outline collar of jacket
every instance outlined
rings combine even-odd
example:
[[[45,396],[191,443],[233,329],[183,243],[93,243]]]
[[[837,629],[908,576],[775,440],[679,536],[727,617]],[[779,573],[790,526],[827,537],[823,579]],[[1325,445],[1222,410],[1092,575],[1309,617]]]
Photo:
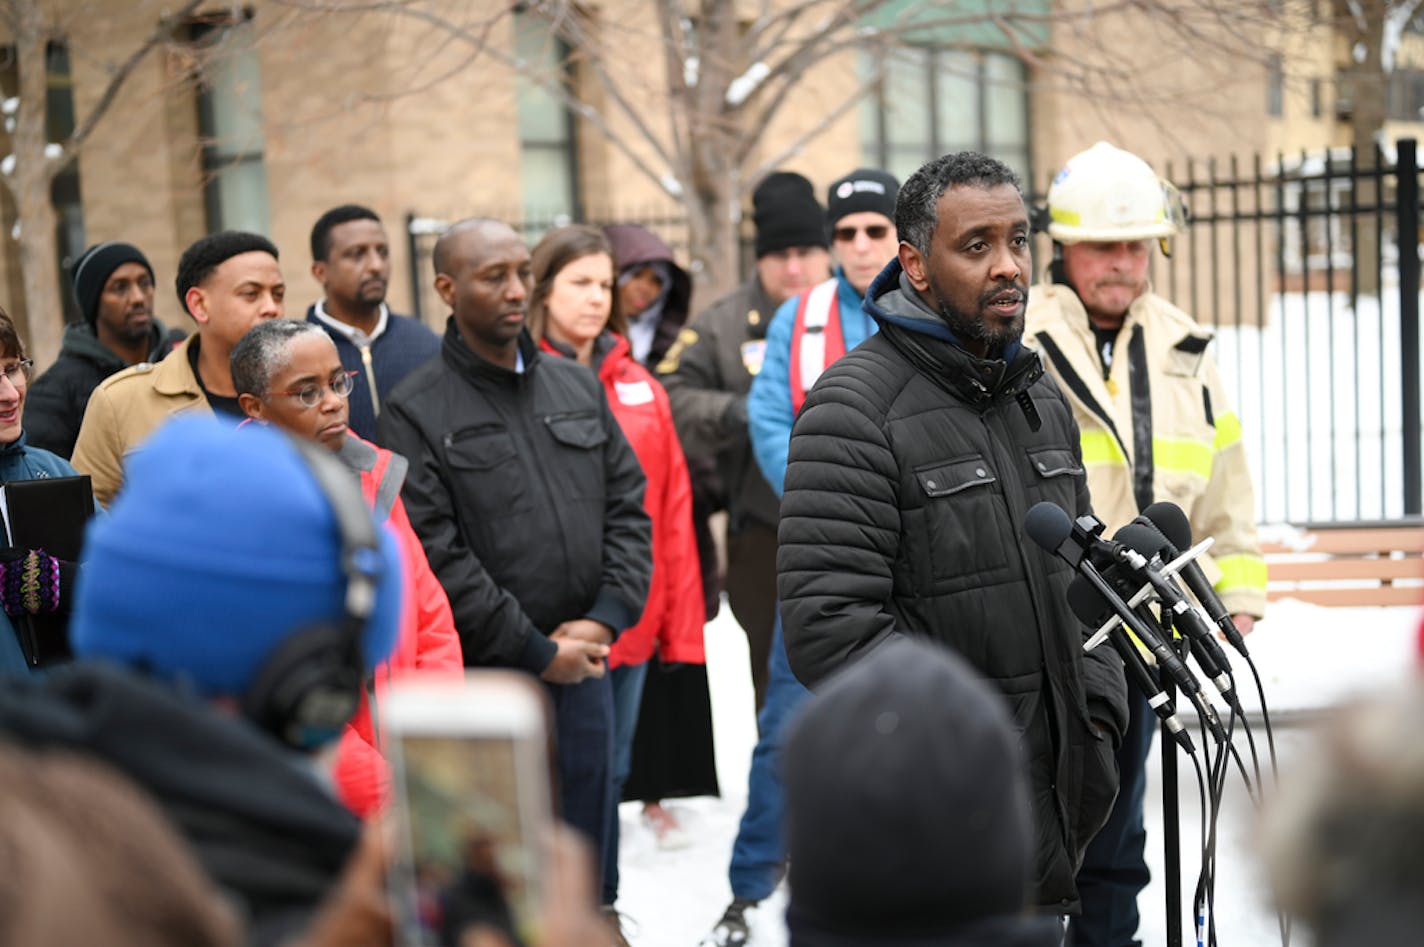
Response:
[[[201,337],[200,333],[196,333],[186,339],[158,362],[153,369],[153,389],[161,395],[189,395],[205,400],[204,395],[189,361],[189,350]]]
[[[24,431],[22,430],[19,436],[13,441],[6,444],[0,445],[0,458],[8,458],[14,456],[21,455],[26,452],[26,436]]]
[[[69,357],[83,359],[114,373],[128,367],[127,363],[98,339],[93,327],[87,323],[74,323],[67,327],[63,337],[60,357]],[[154,318],[149,326],[148,361],[157,362],[166,355],[165,345],[169,340],[170,332],[162,322]]]
[[[590,369],[602,379],[605,367],[611,368],[625,358],[631,358],[631,347],[626,338],[606,329],[594,341]],[[575,361],[578,356],[572,346],[545,336],[540,342],[540,348],[546,352]]]
[[[401,455],[381,449],[348,431],[347,436],[337,452],[338,458],[359,475],[371,475],[375,482],[368,482],[367,476],[361,476],[362,486],[375,511],[383,517],[388,516],[398,496],[408,470],[408,461]]]
[[[445,333],[442,342],[442,355],[446,363],[459,374],[470,379],[484,379],[506,385],[516,384],[523,375],[531,375],[536,369],[538,360],[543,357],[526,328],[522,328],[516,343],[523,360],[523,373],[505,368],[478,355],[465,343],[456,326],[453,315],[448,317]]]
[[[764,339],[773,317],[780,305],[772,302],[757,276],[753,275],[743,287],[746,301],[746,313],[748,337],[753,340]],[[750,314],[754,311],[759,314],[759,319],[754,324],[750,319]]]
[[[1090,319],[1080,298],[1072,287],[1065,284],[1054,283],[1033,288],[1033,296],[1056,302],[1056,307],[1045,307],[1046,323],[1036,331],[1052,331],[1059,329],[1072,334],[1089,350],[1095,350],[1096,344]],[[1154,296],[1150,283],[1147,290],[1133,301],[1118,331],[1119,338],[1123,331],[1148,322]],[[1199,337],[1209,342],[1215,333],[1210,329],[1196,324],[1171,325],[1170,320],[1159,320],[1160,327],[1170,333],[1169,347],[1173,347],[1189,336]],[[1054,312],[1062,318],[1053,318]]]
[[[1025,391],[1043,375],[1043,367],[1036,352],[1016,342],[1005,350],[1005,358],[982,359],[965,350],[948,326],[932,314],[901,282],[902,271],[898,259],[892,261],[873,282],[863,304],[865,311],[878,322],[887,336],[920,370],[933,377],[963,400],[977,406],[985,406],[1004,397],[1011,397]],[[893,293],[901,297],[899,301],[889,300],[896,312],[882,303]]]

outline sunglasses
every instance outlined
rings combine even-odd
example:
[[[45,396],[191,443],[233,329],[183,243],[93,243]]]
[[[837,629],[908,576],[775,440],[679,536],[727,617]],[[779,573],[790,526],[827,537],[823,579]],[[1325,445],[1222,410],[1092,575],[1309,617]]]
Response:
[[[882,225],[877,224],[863,227],[838,227],[833,230],[833,237],[836,242],[852,242],[862,230],[870,240],[875,241],[883,239],[888,235],[890,229],[889,225]]]

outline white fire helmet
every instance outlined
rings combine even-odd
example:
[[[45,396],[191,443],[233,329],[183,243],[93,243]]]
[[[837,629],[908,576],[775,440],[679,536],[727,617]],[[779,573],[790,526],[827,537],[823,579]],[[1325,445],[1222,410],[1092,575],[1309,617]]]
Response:
[[[1112,242],[1159,238],[1166,250],[1166,240],[1181,229],[1183,210],[1176,188],[1160,179],[1144,160],[1103,140],[1071,158],[1053,180],[1047,198],[1049,216],[1048,233],[1055,241],[1065,244],[1084,242]]]

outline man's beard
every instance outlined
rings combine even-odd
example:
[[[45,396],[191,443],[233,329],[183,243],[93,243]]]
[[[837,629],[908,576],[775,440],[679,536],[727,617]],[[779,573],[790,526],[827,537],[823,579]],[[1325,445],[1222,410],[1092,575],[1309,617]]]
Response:
[[[149,317],[149,322],[139,325],[134,325],[125,320],[114,334],[121,342],[130,345],[136,345],[148,340],[153,330],[152,311],[144,310]]]
[[[999,329],[992,328],[982,315],[977,319],[966,315],[952,306],[932,280],[931,287],[937,312],[957,338],[963,341],[979,342],[985,344],[985,357],[991,358],[1000,357],[1006,348],[1020,340],[1024,330],[1024,318],[1022,312],[1009,325]],[[1016,283],[998,285],[981,295],[977,301],[981,315],[992,300],[1008,291],[1016,291],[1026,306],[1028,295],[1027,287]]]

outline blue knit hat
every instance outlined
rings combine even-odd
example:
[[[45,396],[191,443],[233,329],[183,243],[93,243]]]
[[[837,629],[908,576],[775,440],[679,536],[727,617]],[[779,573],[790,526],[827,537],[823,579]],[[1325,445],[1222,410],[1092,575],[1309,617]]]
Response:
[[[110,659],[191,685],[201,695],[242,697],[267,656],[295,630],[316,622],[340,619],[346,582],[340,567],[341,540],[331,506],[293,444],[280,432],[251,425],[237,430],[210,417],[178,417],[164,426],[126,461],[126,484],[108,512],[89,525],[70,632],[75,655]],[[384,525],[379,531],[384,567],[375,609],[362,643],[367,667],[384,660],[395,644],[402,584],[398,546]]]

